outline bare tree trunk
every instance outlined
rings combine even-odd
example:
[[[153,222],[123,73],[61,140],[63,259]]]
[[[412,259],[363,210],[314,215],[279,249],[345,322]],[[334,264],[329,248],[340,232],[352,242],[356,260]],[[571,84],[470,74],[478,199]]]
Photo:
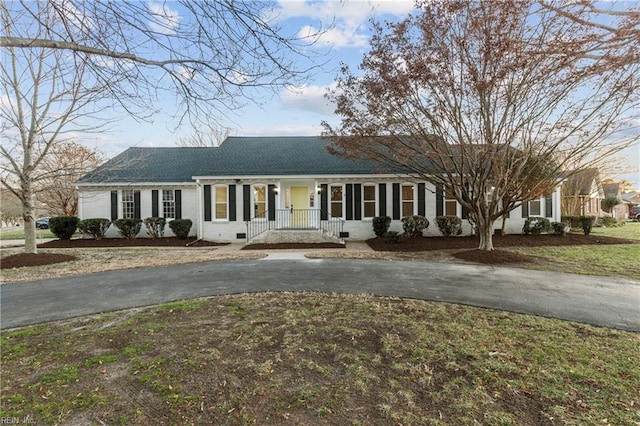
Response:
[[[23,209],[24,230],[25,240],[25,248],[24,252],[33,254],[37,253],[35,221],[35,207],[33,191],[29,183],[25,183],[23,187],[24,192]]]
[[[489,219],[484,219],[484,218],[480,220],[479,219],[477,224],[479,236],[480,236],[479,250],[490,251],[494,250],[493,243],[492,239],[494,230],[493,229],[493,221]]]

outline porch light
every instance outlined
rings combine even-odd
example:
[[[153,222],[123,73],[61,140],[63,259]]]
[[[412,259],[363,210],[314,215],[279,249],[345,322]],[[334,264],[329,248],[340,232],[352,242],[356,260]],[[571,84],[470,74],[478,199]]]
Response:
[[[316,188],[316,192],[319,193],[321,193],[322,189],[322,188],[321,186],[317,186]]]
[[[278,194],[279,192],[279,187],[277,186],[276,185],[273,189],[274,193]]]

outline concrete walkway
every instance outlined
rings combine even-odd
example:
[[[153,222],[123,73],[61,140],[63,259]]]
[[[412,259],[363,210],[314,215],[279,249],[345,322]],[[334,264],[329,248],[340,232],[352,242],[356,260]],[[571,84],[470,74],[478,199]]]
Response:
[[[420,262],[340,259],[305,259],[298,250],[270,252],[265,259],[187,264],[99,273],[0,286],[0,328],[7,328],[186,299],[227,294],[273,291],[345,293],[403,297],[456,303],[563,319],[631,331],[640,331],[640,281],[613,277],[597,277],[499,267]],[[229,247],[225,250],[234,250],[238,247]]]

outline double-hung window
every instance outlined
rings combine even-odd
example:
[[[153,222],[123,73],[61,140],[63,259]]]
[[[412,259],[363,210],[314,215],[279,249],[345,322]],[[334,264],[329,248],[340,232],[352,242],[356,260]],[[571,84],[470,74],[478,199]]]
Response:
[[[541,214],[541,204],[540,199],[536,199],[538,200],[533,200],[529,202],[529,215],[532,216],[540,216]]]
[[[375,185],[363,185],[363,218],[372,218],[375,216],[376,208],[376,189]]]
[[[333,186],[333,184],[330,188],[330,209],[332,217],[343,217],[343,189],[342,185]]]
[[[414,189],[414,185],[410,184],[403,184],[401,192],[402,210],[402,217],[409,216],[414,216],[414,193],[415,195]]]
[[[455,198],[455,193],[451,187],[447,187],[445,191],[444,209],[445,215],[450,216],[457,216],[457,201]]]
[[[163,216],[165,218],[175,218],[176,211],[175,208],[175,194],[174,190],[162,190],[162,194]]]
[[[135,218],[135,205],[134,201],[135,197],[135,190],[122,190],[122,217],[126,219],[131,219]]]
[[[267,208],[267,187],[264,185],[254,185],[254,217],[258,218],[259,217],[264,219]]]
[[[228,186],[214,186],[214,211],[215,215],[214,219],[220,220],[224,220],[228,219]]]

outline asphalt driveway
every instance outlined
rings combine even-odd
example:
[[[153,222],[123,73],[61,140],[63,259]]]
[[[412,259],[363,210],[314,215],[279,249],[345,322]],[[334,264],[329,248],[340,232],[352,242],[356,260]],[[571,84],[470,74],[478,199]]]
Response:
[[[0,286],[0,327],[5,329],[38,323],[198,297],[265,291],[300,291],[370,294],[449,302],[563,319],[631,331],[640,331],[640,281],[613,277],[597,277],[510,268],[436,263],[338,259],[279,259],[271,260],[213,262],[176,265],[159,268],[144,268],[44,280]]]

